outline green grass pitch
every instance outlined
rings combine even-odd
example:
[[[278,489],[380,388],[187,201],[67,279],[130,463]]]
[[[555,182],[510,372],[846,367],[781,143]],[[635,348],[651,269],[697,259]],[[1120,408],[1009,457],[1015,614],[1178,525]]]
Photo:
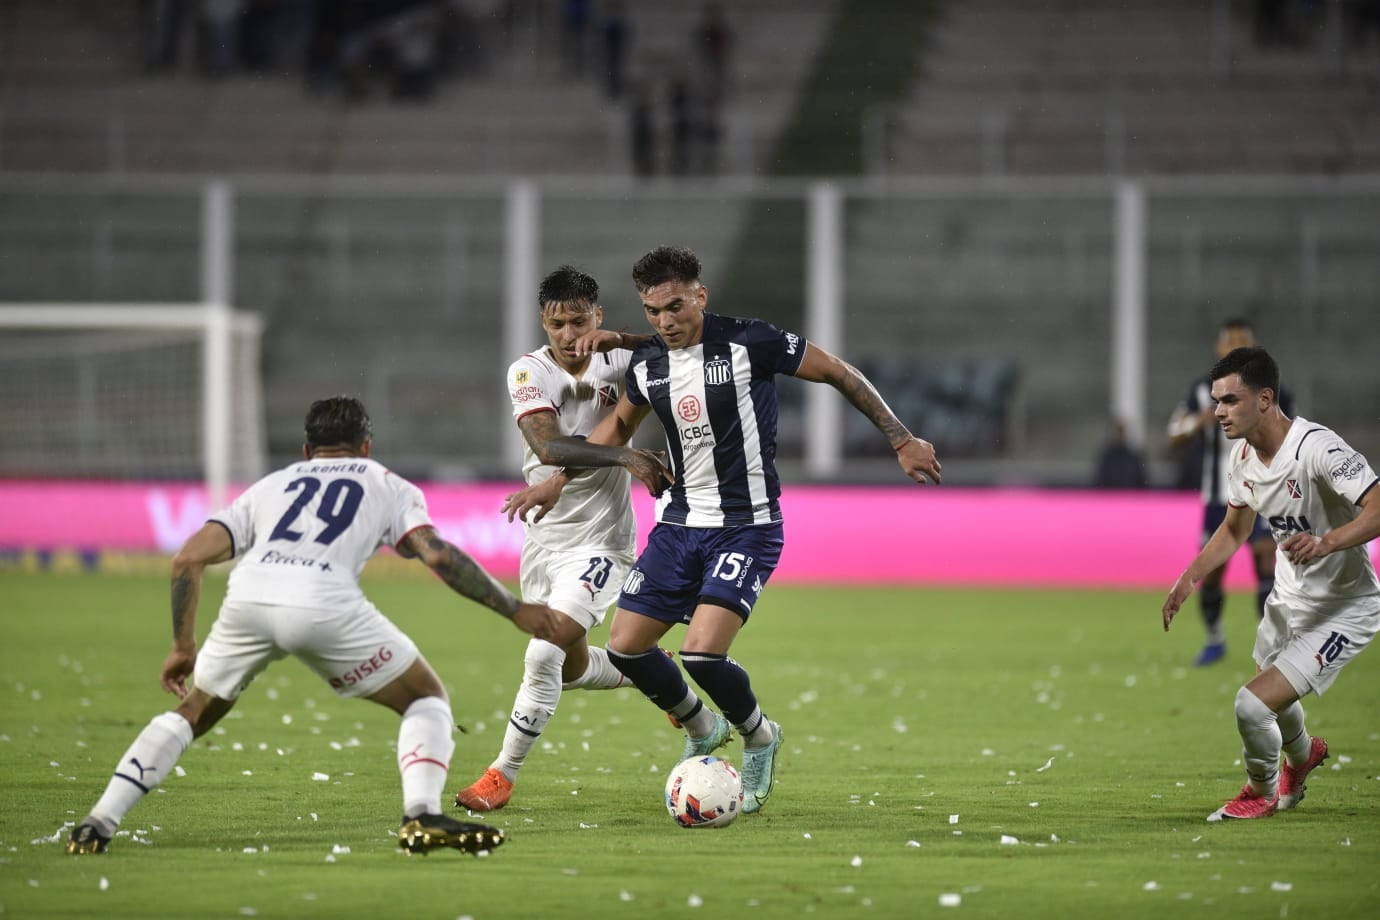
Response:
[[[394,756],[396,716],[366,702],[340,700],[296,661],[275,664],[246,693],[234,714],[183,756],[182,770],[131,812],[107,856],[67,858],[60,842],[104,787],[116,759],[151,716],[172,704],[155,680],[169,638],[166,578],[0,573],[0,777],[0,917],[446,918],[845,917],[1380,917],[1380,650],[1361,655],[1324,700],[1307,699],[1310,729],[1330,739],[1333,759],[1315,774],[1301,808],[1266,821],[1210,826],[1203,819],[1243,783],[1231,699],[1247,676],[1254,619],[1242,594],[1228,600],[1229,659],[1207,670],[1187,667],[1203,636],[1194,605],[1168,637],[1159,628],[1159,593],[770,587],[733,653],[749,668],[764,708],[787,732],[775,793],[764,811],[722,830],[677,829],[661,806],[662,784],[682,741],[636,691],[570,692],[520,777],[513,804],[492,816],[511,835],[508,844],[483,860],[448,852],[408,858],[394,844],[401,802]],[[460,733],[446,800],[494,757],[519,676],[525,638],[509,625],[424,578],[367,577],[365,590],[417,642],[448,684]],[[204,636],[225,583],[213,575],[203,600],[198,631]]]

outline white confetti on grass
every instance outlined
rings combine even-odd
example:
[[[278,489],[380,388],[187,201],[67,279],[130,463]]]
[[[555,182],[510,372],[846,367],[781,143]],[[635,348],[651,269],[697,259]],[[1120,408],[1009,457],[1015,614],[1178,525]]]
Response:
[[[1272,891],[1279,892],[1288,892],[1292,890],[1293,884],[1288,882],[1276,881],[1272,881],[1270,887]]]
[[[1151,880],[1153,881],[1148,881],[1141,887],[1145,891],[1155,891],[1160,890],[1159,882]]]
[[[1002,834],[1000,838],[1000,845],[1015,845],[1019,844],[1019,839],[1014,836]]]
[[[944,907],[957,907],[961,905],[962,899],[960,893],[941,893],[938,898],[938,905]]]
[[[687,904],[689,907],[696,908],[703,906],[704,901],[701,896],[692,893],[687,899]]]
[[[102,876],[99,880],[98,886],[99,890],[104,891],[108,890],[110,883],[107,877]]]
[[[634,895],[630,892],[622,889],[619,893],[619,900],[625,902],[630,902],[634,900]]]
[[[923,845],[917,840],[911,839],[906,842],[905,845],[908,848],[918,848]]]
[[[948,818],[948,824],[954,825],[959,823],[960,815],[958,814],[951,814]]]
[[[312,781],[329,781],[330,778],[329,774],[318,772],[314,772],[311,776]]]
[[[1051,757],[1046,761],[1044,765],[1036,769],[1036,773],[1041,773],[1051,768],[1054,762],[1054,758]]]
[[[855,855],[850,861],[851,866],[856,868],[861,866],[863,861],[860,855]]]

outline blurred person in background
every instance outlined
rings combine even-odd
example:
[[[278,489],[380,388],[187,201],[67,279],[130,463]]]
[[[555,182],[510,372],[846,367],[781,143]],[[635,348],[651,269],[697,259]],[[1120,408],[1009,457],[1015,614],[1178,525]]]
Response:
[[[474,854],[502,844],[504,832],[484,825],[459,822],[442,813],[440,800],[454,747],[452,710],[443,684],[411,639],[371,604],[360,589],[359,575],[379,546],[394,546],[402,556],[419,558],[455,592],[486,606],[532,636],[553,637],[556,617],[545,605],[523,603],[465,553],[438,535],[419,489],[371,458],[372,424],[361,402],[341,395],[313,402],[306,416],[303,460],[264,477],[194,533],[173,557],[171,589],[173,643],[159,673],[163,689],[182,700],[176,708],[151,719],[120,759],[104,793],[71,833],[65,852],[75,855],[104,853],[126,813],[171,773],[189,746],[229,713],[244,690],[270,663],[292,654],[345,698],[364,698],[394,710],[401,716],[397,747],[404,806],[397,842],[411,853],[449,847]],[[239,558],[219,612],[199,652],[196,643],[196,615],[206,566]]]
[[[1204,510],[1201,528],[1201,540],[1205,544],[1222,522],[1226,513],[1226,477],[1232,447],[1215,419],[1210,380],[1205,377],[1196,381],[1171,415],[1168,430],[1171,447],[1183,448],[1196,439],[1201,458],[1200,487]],[[1222,586],[1226,566],[1222,566],[1207,574],[1199,590],[1199,601],[1206,632],[1205,645],[1194,660],[1195,666],[1208,666],[1220,660],[1227,654],[1222,619],[1225,596]],[[1265,602],[1274,586],[1275,543],[1265,522],[1257,521],[1250,543],[1257,583],[1257,613],[1263,615]],[[1215,345],[1216,358],[1220,359],[1236,348],[1256,345],[1251,323],[1242,318],[1229,318],[1220,325]],[[1286,415],[1292,410],[1292,400],[1287,392],[1277,392],[1277,398]]]
[[[1294,807],[1304,798],[1306,777],[1329,756],[1326,740],[1308,734],[1300,699],[1311,692],[1321,695],[1332,685],[1341,669],[1366,647],[1380,627],[1380,584],[1365,544],[1380,535],[1380,485],[1366,458],[1328,428],[1300,417],[1290,418],[1279,405],[1279,367],[1262,347],[1233,349],[1213,366],[1210,376],[1215,416],[1231,445],[1226,514],[1220,526],[1172,587],[1161,611],[1166,632],[1188,595],[1253,536],[1257,520],[1265,520],[1279,543],[1279,574],[1258,628],[1253,654],[1258,672],[1236,695],[1235,712],[1247,782],[1240,794],[1206,818],[1211,821],[1265,818]]]
[[[1145,489],[1148,485],[1145,460],[1141,453],[1129,442],[1125,423],[1115,418],[1111,424],[1110,436],[1098,454],[1093,486],[1102,489]]]

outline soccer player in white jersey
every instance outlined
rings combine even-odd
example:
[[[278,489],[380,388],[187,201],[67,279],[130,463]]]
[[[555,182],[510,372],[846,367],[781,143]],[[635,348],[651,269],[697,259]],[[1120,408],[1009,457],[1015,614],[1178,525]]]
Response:
[[[1209,572],[1226,561],[1250,537],[1257,514],[1267,521],[1279,546],[1275,584],[1258,630],[1254,653],[1259,672],[1236,693],[1235,712],[1248,782],[1236,797],[1208,817],[1209,821],[1261,818],[1295,807],[1304,796],[1306,777],[1329,756],[1326,740],[1308,735],[1300,699],[1309,692],[1323,694],[1343,667],[1365,648],[1380,626],[1380,582],[1364,544],[1380,535],[1380,498],[1376,474],[1365,458],[1331,430],[1300,417],[1288,418],[1278,405],[1279,368],[1263,348],[1235,348],[1213,366],[1211,391],[1217,422],[1234,445],[1228,477],[1228,508],[1223,523],[1173,586],[1161,610],[1166,631],[1187,598]]]
[[[556,612],[559,627],[554,638],[530,640],[524,660],[524,676],[515,699],[499,755],[479,779],[456,795],[456,804],[479,813],[501,808],[510,801],[517,774],[557,707],[563,689],[613,689],[627,683],[602,648],[589,646],[586,633],[602,622],[634,560],[636,529],[626,470],[617,466],[587,469],[570,479],[561,505],[524,519],[526,534],[520,570],[522,596],[543,601]],[[611,410],[622,391],[631,347],[649,337],[605,333],[604,343],[626,346],[601,352],[592,350],[603,316],[596,279],[568,265],[559,267],[543,280],[538,293],[541,322],[550,344],[513,362],[506,374],[513,414],[526,443],[523,473],[528,484],[542,483],[556,471],[548,454],[548,443],[562,436],[586,437]],[[630,451],[626,456],[630,463],[659,471],[661,462],[648,452]]]
[[[744,812],[758,812],[771,793],[782,727],[762,714],[746,670],[729,657],[729,650],[777,564],[783,544],[780,484],[774,465],[777,416],[775,377],[778,373],[833,386],[886,436],[904,473],[916,483],[939,482],[941,470],[932,445],[911,435],[860,371],[803,338],[762,321],[707,314],[708,290],[700,281],[700,261],[688,248],[658,247],[637,262],[632,275],[654,335],[633,352],[624,395],[586,441],[566,437],[547,445],[551,461],[575,468],[623,463],[625,446],[642,420],[654,410],[666,431],[674,481],[658,500],[656,526],[622,589],[606,649],[615,665],[654,703],[685,727],[687,738],[681,759],[709,753],[727,743],[735,725],[743,740]],[[680,654],[686,670],[723,714],[707,709],[657,643],[672,626],[688,623]],[[509,500],[520,508],[551,502],[565,476],[559,475]]]
[[[228,713],[249,683],[273,661],[293,654],[342,696],[366,698],[401,714],[397,749],[404,804],[398,844],[413,853],[448,847],[474,853],[501,845],[504,833],[486,825],[459,822],[441,813],[441,798],[454,745],[451,709],[443,684],[413,642],[364,597],[357,580],[367,560],[381,545],[392,545],[404,556],[417,557],[460,595],[487,606],[532,636],[554,636],[556,619],[546,606],[521,602],[465,553],[437,535],[420,490],[371,458],[371,425],[362,403],[351,397],[339,396],[314,402],[306,415],[304,460],[263,478],[191,536],[173,558],[171,589],[173,643],[160,672],[162,688],[182,699],[177,707],[152,719],[121,758],[103,795],[72,832],[65,851],[79,855],[105,852],[124,815],[171,772],[182,753]],[[219,614],[198,653],[195,621],[205,567],[237,558]]]

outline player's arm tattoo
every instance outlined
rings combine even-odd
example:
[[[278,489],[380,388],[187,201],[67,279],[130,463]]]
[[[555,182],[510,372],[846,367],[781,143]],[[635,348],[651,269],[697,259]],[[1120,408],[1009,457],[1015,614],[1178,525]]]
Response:
[[[628,448],[621,446],[610,446],[590,443],[587,439],[563,436],[547,442],[543,462],[572,469],[577,468],[608,467],[624,465]]]
[[[439,536],[434,529],[428,527],[413,531],[408,537],[408,546],[454,591],[491,609],[510,620],[518,610],[519,599],[463,551]]]
[[[849,363],[840,361],[845,370],[843,377],[834,385],[839,392],[880,430],[894,448],[904,444],[911,434],[895,415],[867,377]]]
[[[171,582],[171,599],[173,639],[175,644],[186,647],[194,641],[194,627],[195,615],[200,593],[200,579],[190,572],[178,572],[173,575]]]
[[[517,423],[527,442],[540,462],[549,465],[562,465],[549,459],[548,450],[551,443],[562,437],[556,413],[548,411],[538,411],[525,416]]]

